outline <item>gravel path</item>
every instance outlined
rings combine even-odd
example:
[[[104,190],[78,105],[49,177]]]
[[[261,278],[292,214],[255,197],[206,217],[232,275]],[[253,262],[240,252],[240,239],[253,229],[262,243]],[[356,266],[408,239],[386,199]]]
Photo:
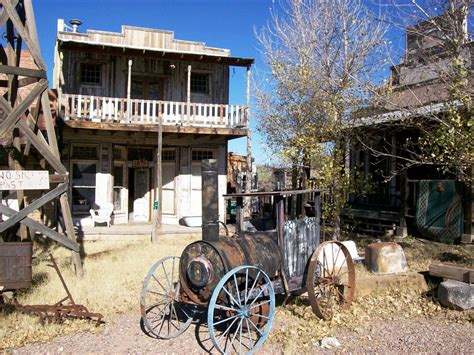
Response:
[[[474,349],[474,328],[472,324],[458,324],[441,319],[429,320],[398,319],[390,321],[374,321],[367,327],[357,332],[341,328],[334,334],[343,346],[334,350],[338,352],[377,353],[411,353],[415,352],[442,353],[472,353]],[[192,325],[190,329],[179,337],[171,340],[159,340],[149,337],[141,330],[139,314],[121,314],[109,319],[103,332],[99,334],[85,333],[59,337],[50,342],[42,344],[33,344],[14,350],[13,354],[46,353],[54,354],[59,353],[157,353],[182,354],[207,353],[212,346],[209,337],[206,326]],[[281,346],[267,342],[260,353],[276,354],[284,352]],[[303,351],[313,354],[327,352],[315,343],[312,348],[307,348]],[[275,328],[285,321],[281,319],[276,319]],[[300,353],[302,349],[284,351]]]

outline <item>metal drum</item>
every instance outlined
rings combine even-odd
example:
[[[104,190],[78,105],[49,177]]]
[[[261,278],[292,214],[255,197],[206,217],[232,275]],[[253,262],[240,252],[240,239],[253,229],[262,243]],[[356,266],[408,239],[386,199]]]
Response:
[[[263,234],[242,234],[235,238],[225,237],[221,237],[216,241],[212,241],[208,240],[198,241],[187,246],[183,252],[180,259],[180,281],[184,297],[186,297],[198,304],[206,304],[209,300],[219,280],[228,272],[236,267],[243,265],[250,265],[255,266],[263,271],[270,277],[275,277],[280,267],[281,258],[279,249],[275,242],[268,236]]]

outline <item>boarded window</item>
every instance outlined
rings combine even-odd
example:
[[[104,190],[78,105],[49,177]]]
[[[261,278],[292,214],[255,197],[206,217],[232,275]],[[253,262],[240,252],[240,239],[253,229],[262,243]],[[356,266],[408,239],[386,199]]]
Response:
[[[190,86],[191,92],[196,93],[209,94],[210,90],[209,89],[209,79],[210,75],[209,74],[197,73],[193,73],[192,71],[191,76],[191,81]]]
[[[81,65],[81,83],[85,84],[96,85],[100,85],[101,83],[101,64],[83,63]]]

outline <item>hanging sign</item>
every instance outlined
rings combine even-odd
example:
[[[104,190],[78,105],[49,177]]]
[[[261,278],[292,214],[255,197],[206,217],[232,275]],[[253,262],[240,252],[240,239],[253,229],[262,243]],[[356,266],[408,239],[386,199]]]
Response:
[[[138,160],[133,160],[132,163],[132,168],[146,168],[150,165],[149,164],[148,160],[142,159]]]
[[[49,171],[31,170],[0,170],[0,190],[46,190],[50,188],[49,177]]]

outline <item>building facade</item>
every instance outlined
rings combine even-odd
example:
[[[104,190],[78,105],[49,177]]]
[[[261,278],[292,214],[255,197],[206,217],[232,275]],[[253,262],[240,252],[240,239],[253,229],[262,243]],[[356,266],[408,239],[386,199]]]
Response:
[[[446,15],[441,15],[406,29],[406,48],[404,57],[401,63],[392,67],[388,93],[376,102],[360,118],[356,117],[352,128],[360,133],[363,143],[352,142],[348,161],[351,171],[356,171],[376,186],[367,193],[350,194],[349,207],[342,212],[345,222],[358,224],[362,232],[396,231],[406,236],[407,228],[422,230],[428,228],[443,229],[452,216],[457,215],[457,223],[456,239],[463,233],[472,236],[473,211],[472,200],[472,186],[464,186],[456,181],[456,176],[444,173],[434,165],[416,165],[403,169],[403,174],[394,174],[409,155],[404,149],[408,142],[416,142],[420,134],[418,122],[443,115],[450,106],[458,103],[449,101],[450,81],[449,76],[452,71],[453,56],[446,44],[446,36],[452,34],[451,22],[447,21]],[[438,219],[445,218],[438,226],[427,226],[420,216],[420,205],[427,195],[420,194],[420,186],[424,186],[431,181],[435,185],[444,186],[439,192],[453,190],[452,203],[448,203],[445,210],[440,210]],[[460,53],[467,71],[468,89],[467,95],[474,96],[473,82],[474,76],[474,44],[467,36]]]
[[[247,67],[247,77],[254,59],[232,57],[227,49],[208,47],[203,43],[175,39],[173,32],[127,26],[123,26],[120,33],[89,30],[83,33],[78,31],[77,25],[67,26],[62,19],[58,21],[54,66],[53,83],[58,92],[59,117],[58,128],[62,159],[69,168],[71,179],[70,189],[73,218],[78,225],[91,224],[89,210],[110,202],[114,203],[113,224],[151,221],[153,207],[159,187],[157,181],[158,166],[161,162],[162,180],[162,215],[164,224],[176,224],[184,216],[201,216],[201,160],[210,158],[219,160],[219,196],[225,195],[227,179],[227,142],[231,139],[246,136],[248,124],[247,107],[229,104],[229,71],[232,66]],[[160,124],[162,133],[162,161],[157,163],[158,135]],[[220,217],[224,217],[224,201],[220,196]]]

